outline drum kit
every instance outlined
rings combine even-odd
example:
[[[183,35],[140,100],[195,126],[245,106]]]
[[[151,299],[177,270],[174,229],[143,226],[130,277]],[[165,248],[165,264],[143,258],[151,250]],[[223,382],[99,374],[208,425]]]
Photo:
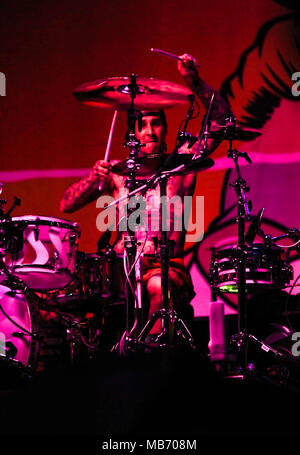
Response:
[[[162,307],[144,325],[142,316],[141,277],[141,265],[143,257],[137,250],[137,242],[134,231],[129,228],[125,240],[126,265],[122,266],[122,258],[116,256],[111,249],[90,254],[77,251],[81,230],[77,223],[58,218],[42,216],[11,216],[12,209],[21,202],[16,199],[13,207],[5,213],[3,208],[6,201],[2,199],[0,203],[0,358],[5,368],[13,369],[28,377],[47,367],[47,353],[53,352],[55,343],[45,328],[50,321],[61,338],[60,349],[66,349],[68,361],[75,362],[81,359],[82,351],[90,358],[96,355],[101,347],[101,333],[109,305],[113,302],[120,301],[125,304],[126,310],[125,332],[113,346],[111,350],[126,353],[147,347],[146,338],[157,319],[161,319],[164,343],[159,343],[160,347],[168,348],[173,346],[175,332],[192,350],[196,349],[192,334],[185,323],[169,305],[168,273],[170,244],[165,230],[161,230],[159,252],[161,263]],[[201,171],[211,167],[214,163],[207,155],[205,148],[207,138],[225,139],[229,141],[228,157],[234,161],[239,176],[234,184],[238,201],[237,206],[238,244],[228,248],[215,250],[212,255],[211,276],[211,286],[214,293],[235,292],[239,297],[238,311],[239,323],[238,333],[244,341],[247,334],[246,301],[247,293],[263,288],[284,288],[292,278],[292,270],[283,257],[282,249],[275,246],[271,239],[258,244],[252,242],[258,233],[262,214],[254,218],[246,236],[245,231],[245,220],[250,218],[250,210],[246,195],[248,188],[239,171],[238,158],[242,157],[249,160],[249,156],[232,149],[232,140],[251,140],[259,135],[258,131],[237,126],[232,118],[226,120],[226,124],[210,129],[210,120],[215,93],[213,95],[198,137],[193,139],[205,145],[199,156],[177,153],[181,141],[172,153],[164,156],[139,157],[140,143],[135,134],[135,124],[140,118],[141,111],[155,111],[194,102],[189,90],[175,83],[132,75],[128,77],[112,77],[81,85],[74,91],[74,95],[81,103],[115,111],[125,111],[128,115],[128,140],[129,158],[112,167],[112,172],[127,177],[128,198],[138,193],[142,195],[154,185],[159,184],[161,197],[165,196],[169,176]],[[147,178],[141,186],[137,177]],[[191,115],[187,115],[185,128]],[[184,132],[180,136],[191,138]]]

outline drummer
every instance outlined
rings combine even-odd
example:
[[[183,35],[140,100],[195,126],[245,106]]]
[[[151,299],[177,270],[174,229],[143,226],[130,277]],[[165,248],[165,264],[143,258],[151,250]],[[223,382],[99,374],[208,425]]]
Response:
[[[71,213],[83,207],[87,204],[95,200],[102,194],[110,194],[116,201],[119,197],[120,191],[124,190],[126,177],[111,173],[111,167],[116,161],[109,163],[99,159],[87,176],[68,187],[60,203],[60,210],[65,213]],[[190,303],[195,294],[191,277],[184,265],[183,257],[186,232],[184,228],[180,231],[174,229],[174,222],[171,227],[167,237],[173,241],[173,248],[170,252],[169,274],[170,308],[173,307],[183,320],[188,323],[193,320],[193,312]],[[143,281],[145,292],[148,317],[161,308],[161,270],[159,260],[152,256],[157,250],[157,243],[154,239],[160,236],[157,228],[156,232],[148,231],[146,240],[144,231],[137,235],[138,239],[143,246],[144,259],[143,266]],[[166,153],[167,122],[163,110],[155,111],[143,112],[141,124],[136,129],[136,137],[141,142],[140,157]],[[200,78],[195,65],[195,59],[188,54],[184,54],[178,62],[178,69],[191,90],[197,95],[207,110],[214,90]],[[175,175],[169,178],[167,185],[167,197],[179,196],[182,202],[180,210],[184,210],[184,196],[192,196],[194,193],[197,173],[190,173],[185,175]],[[232,115],[229,106],[217,92],[210,122],[224,123],[225,118]],[[155,340],[157,335],[161,332],[161,322],[159,318],[151,329],[150,336],[151,340]],[[124,250],[124,235],[119,234],[115,248],[116,254],[122,254]],[[155,188],[148,190],[145,197],[147,201],[159,196],[159,184]],[[213,152],[221,141],[209,139],[207,144],[209,153]],[[184,147],[181,152],[195,153],[193,148]],[[98,188],[100,182],[104,182],[101,193]],[[174,209],[173,205],[169,206]]]

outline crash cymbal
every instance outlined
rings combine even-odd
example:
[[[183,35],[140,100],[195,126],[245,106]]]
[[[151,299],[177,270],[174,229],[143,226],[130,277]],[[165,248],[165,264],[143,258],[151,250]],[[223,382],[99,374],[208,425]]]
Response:
[[[93,82],[85,83],[76,88],[73,93],[78,100],[85,104],[101,108],[107,108],[122,111],[128,110],[131,106],[130,85],[131,78],[127,77],[112,77],[98,80]],[[134,103],[135,109],[142,110],[163,109],[184,104],[188,101],[188,96],[192,94],[188,89],[176,83],[162,80],[156,80],[152,78],[148,78],[136,77],[136,84],[137,88]]]
[[[208,158],[197,160],[192,161],[192,154],[177,154],[168,162],[165,170],[168,171],[175,169],[179,166],[183,164],[187,164],[189,169],[176,172],[174,172],[174,175],[181,175],[187,173],[199,171],[207,169],[213,166],[214,162],[212,159]],[[155,173],[166,161],[170,155],[167,154],[163,155],[157,155],[152,155],[140,157],[136,159],[137,167],[137,177],[149,177]],[[126,166],[127,160],[118,163],[113,166],[110,171],[118,175],[124,176],[128,176],[127,164]]]
[[[209,137],[215,139],[239,140],[244,141],[249,141],[254,139],[262,134],[260,131],[255,129],[242,127],[238,125],[232,126],[223,125],[219,125],[213,128],[209,132]]]

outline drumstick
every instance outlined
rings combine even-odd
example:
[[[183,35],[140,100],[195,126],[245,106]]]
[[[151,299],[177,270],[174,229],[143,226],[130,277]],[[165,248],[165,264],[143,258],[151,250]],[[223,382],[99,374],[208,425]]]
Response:
[[[106,149],[104,160],[105,161],[107,162],[109,159],[109,157],[111,145],[113,135],[118,111],[116,110],[115,109],[112,121],[109,135],[107,144]],[[103,181],[101,181],[98,187],[99,190],[101,191],[103,187]]]
[[[150,50],[153,52],[155,52],[165,56],[174,59],[183,61],[182,60],[182,58],[176,55],[159,49],[151,48]],[[198,67],[201,65],[195,61],[194,64],[197,68]]]

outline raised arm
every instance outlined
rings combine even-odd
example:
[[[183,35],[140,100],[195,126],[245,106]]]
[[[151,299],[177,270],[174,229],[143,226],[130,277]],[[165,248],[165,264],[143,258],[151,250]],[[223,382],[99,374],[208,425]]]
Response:
[[[110,165],[108,162],[99,160],[96,163],[87,176],[69,186],[65,192],[60,202],[60,210],[65,213],[71,213],[81,208],[87,204],[95,200],[103,193],[111,193],[113,185],[110,176],[109,178]],[[99,192],[99,185],[102,180],[103,182],[103,189]]]
[[[206,109],[208,108],[212,95],[215,90],[200,77],[195,66],[195,59],[188,54],[183,54],[178,62],[178,68],[188,86],[199,98]],[[211,116],[211,123],[224,124],[226,118],[233,115],[233,114],[229,105],[221,96],[217,91]],[[221,140],[210,140],[208,142],[208,149],[210,153],[220,144]]]

